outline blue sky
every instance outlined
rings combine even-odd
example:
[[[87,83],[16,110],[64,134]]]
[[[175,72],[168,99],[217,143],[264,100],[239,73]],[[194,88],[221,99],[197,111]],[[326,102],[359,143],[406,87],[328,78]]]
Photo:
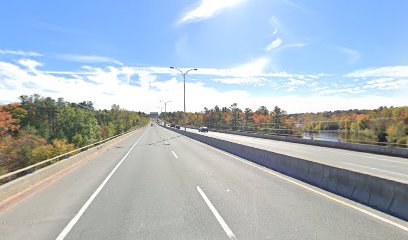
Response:
[[[228,106],[235,102],[242,108],[264,105],[271,108],[277,104],[291,113],[358,108],[375,108],[382,105],[393,106],[408,105],[408,13],[408,1],[402,0],[379,1],[323,0],[178,0],[171,1],[153,0],[144,2],[127,0],[106,1],[48,0],[33,0],[29,1],[9,1],[2,3],[0,19],[0,103],[16,102],[19,95],[37,93],[47,96],[64,98],[71,101],[93,100],[97,107],[105,108],[115,103],[129,109],[147,111],[157,111],[161,100],[172,100],[168,110],[182,110],[182,84],[180,76],[168,66],[200,69],[187,77],[187,110],[200,111],[204,106],[211,107],[215,105]]]

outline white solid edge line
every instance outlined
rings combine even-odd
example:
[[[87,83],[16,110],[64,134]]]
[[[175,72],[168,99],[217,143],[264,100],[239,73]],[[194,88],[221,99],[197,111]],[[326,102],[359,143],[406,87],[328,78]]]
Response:
[[[199,186],[197,186],[197,190],[208,206],[213,214],[214,215],[221,226],[230,239],[237,239],[236,237],[225,221],[223,219],[213,205],[205,194]]]
[[[128,152],[126,154],[115,167],[95,191],[85,203],[74,217],[57,237],[56,240],[63,240],[78,221],[83,214],[96,197],[106,184],[118,168],[130,153],[143,136],[145,134],[143,133],[139,138],[132,146]]]
[[[178,157],[174,151],[172,149],[172,154],[173,154],[175,158],[179,158]]]
[[[205,146],[237,160],[241,162],[256,168],[270,174],[287,181],[305,189],[315,193],[326,198],[348,207],[368,215],[374,218],[394,226],[400,229],[408,232],[408,227],[378,215],[369,211],[354,205],[341,200],[327,194],[323,192],[317,190],[311,187],[284,176],[274,172],[273,171],[260,166],[246,160],[241,159],[238,157],[208,145],[198,141],[195,141]]]

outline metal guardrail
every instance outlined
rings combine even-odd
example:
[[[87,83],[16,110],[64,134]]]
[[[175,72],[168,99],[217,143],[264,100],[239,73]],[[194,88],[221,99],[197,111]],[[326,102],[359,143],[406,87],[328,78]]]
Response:
[[[110,137],[94,143],[88,145],[74,150],[54,157],[49,159],[47,159],[37,163],[31,165],[6,174],[0,176],[0,183],[3,179],[7,179],[20,173],[22,173],[35,168],[37,167],[56,160],[59,160],[60,158],[64,158],[78,152],[78,153],[84,150],[86,150],[92,147],[97,146],[108,141],[118,137],[122,136],[140,129],[139,127],[138,129],[134,129],[114,136]],[[142,128],[145,127],[144,125]]]
[[[240,132],[252,134],[256,135],[277,136],[291,137],[298,138],[314,140],[326,141],[329,142],[335,142],[337,141],[333,141],[322,138],[317,139],[313,137],[309,138],[299,134],[295,134],[275,133],[270,133],[259,131],[251,131],[239,129],[235,130],[233,130],[229,128],[217,128],[213,126],[211,128],[211,125],[208,129],[218,131],[216,130],[235,132]],[[369,140],[349,139],[343,139],[339,138],[338,137],[337,142],[340,142],[354,144],[360,144],[376,146],[382,146],[396,148],[401,148],[403,149],[408,148],[408,144],[399,143],[391,142],[381,142]],[[192,125],[188,125],[187,128],[197,129],[197,127]],[[278,130],[282,131],[287,130],[287,129],[274,129]],[[275,130],[270,128],[262,128],[265,129],[270,130]]]

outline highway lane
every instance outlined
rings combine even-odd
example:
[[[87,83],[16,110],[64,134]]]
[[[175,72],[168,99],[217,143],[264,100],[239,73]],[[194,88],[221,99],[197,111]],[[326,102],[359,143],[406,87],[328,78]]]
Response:
[[[139,130],[126,139],[116,144],[109,150],[93,159],[89,160],[77,169],[52,183],[31,196],[19,202],[14,206],[0,213],[0,239],[54,239],[61,231],[68,222],[76,213],[92,193],[130,148],[133,143],[140,137],[142,132]]]
[[[194,129],[187,129],[188,131],[228,141],[246,145],[298,158],[317,162],[354,171],[366,173],[368,174],[401,182],[408,183],[408,159],[400,157],[394,157],[353,151],[302,144],[280,141],[243,136],[216,132],[200,133]]]
[[[107,152],[107,156],[98,159],[70,174],[47,188],[0,214],[0,231],[4,239],[55,239],[77,215],[96,190],[101,189],[93,200],[67,231],[65,239],[408,239],[407,223],[318,189],[314,190],[331,196],[340,202],[334,201],[309,189],[314,188],[274,172],[250,165],[246,161],[226,154],[220,151],[155,125],[134,136],[118,148],[116,154]],[[377,218],[355,209],[362,208],[381,217]],[[406,231],[385,221],[389,220],[406,228]],[[110,178],[102,188],[98,188],[106,178]],[[355,208],[340,203],[342,201],[352,204]],[[116,169],[111,176],[112,169]]]

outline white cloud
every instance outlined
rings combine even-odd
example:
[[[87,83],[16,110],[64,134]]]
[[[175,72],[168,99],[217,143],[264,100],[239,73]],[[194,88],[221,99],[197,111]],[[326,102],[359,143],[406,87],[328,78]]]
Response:
[[[3,54],[16,55],[28,57],[43,56],[42,54],[36,52],[30,51],[14,50],[4,50],[0,49],[0,54]]]
[[[408,87],[408,79],[402,79],[384,78],[378,78],[380,79],[371,80],[366,82],[364,87],[362,88],[367,89],[375,89],[386,90],[399,89],[404,87]]]
[[[408,66],[401,65],[399,66],[390,66],[375,68],[370,68],[358,70],[352,72],[345,75],[346,77],[355,78],[374,78],[395,77],[404,77],[402,78],[408,77]]]
[[[308,43],[294,43],[292,44],[286,44],[281,46],[279,50],[282,50],[292,48],[302,48],[308,45]]]
[[[212,80],[217,82],[226,84],[249,85],[255,85],[259,86],[261,83],[266,81],[270,78],[296,78],[304,80],[309,80],[318,79],[324,76],[329,76],[326,74],[310,74],[306,75],[296,74],[291,74],[284,72],[267,72],[266,69],[269,64],[269,58],[259,58],[231,68],[199,68],[198,71],[192,71],[188,74],[195,75],[213,76]],[[179,72],[170,68],[158,67],[127,67],[129,72],[136,73],[142,72],[154,75],[159,74],[170,74],[177,76]],[[97,75],[91,67],[83,67],[86,71],[71,72],[73,71],[44,71],[45,73],[57,75]],[[190,68],[180,68],[184,71],[188,70]]]
[[[197,75],[204,75],[230,78],[235,77],[239,78],[244,77],[281,77],[285,78],[294,76],[285,72],[276,72],[270,73],[266,72],[269,62],[268,58],[263,57],[261,58],[254,59],[246,63],[230,68],[199,68],[198,71],[193,71],[188,74]],[[134,70],[138,71],[142,70],[147,71],[153,74],[178,74],[178,72],[174,70],[168,68],[156,67],[133,67]],[[187,68],[181,68],[184,71],[189,69]]]
[[[282,43],[282,40],[279,38],[277,38],[277,39],[271,42],[265,49],[266,51],[270,51],[275,48],[279,47]]]
[[[361,54],[357,51],[353,49],[344,47],[338,47],[337,49],[341,52],[345,54],[349,57],[349,60],[348,60],[350,64],[354,64],[355,63],[361,58]]]
[[[265,69],[267,66],[269,62],[269,59],[265,58],[260,58],[250,62],[231,69],[230,70],[234,75],[245,76],[255,76],[264,74]]]
[[[34,89],[42,92],[59,91],[64,91],[66,87],[73,87],[63,84],[59,85],[64,78],[56,77],[51,75],[45,74],[40,70],[35,68],[42,65],[37,62],[29,60],[22,60],[18,62],[22,65],[22,67],[10,63],[0,62],[0,81],[4,84],[8,86],[13,86],[16,92],[22,91],[19,95],[23,94],[24,90],[30,89],[32,88],[28,86],[39,86],[39,89]],[[3,94],[5,94],[3,101],[8,99],[5,96],[9,95],[9,89],[1,89],[4,91],[0,94],[3,98]]]
[[[310,87],[312,87],[311,91],[314,92],[318,92],[329,89],[329,87],[327,86],[319,86],[315,84],[312,86]]]
[[[128,109],[145,111],[146,112],[157,110],[159,103],[159,99],[172,99],[172,103],[169,107],[169,110],[177,110],[181,109],[183,99],[175,96],[182,96],[183,86],[181,79],[174,77],[166,81],[157,81],[156,75],[143,70],[124,67],[110,67],[105,69],[95,68],[93,70],[87,69],[93,73],[89,75],[73,76],[56,76],[37,69],[34,73],[24,67],[9,63],[0,62],[0,85],[8,86],[5,88],[0,88],[0,102],[12,102],[17,101],[18,96],[25,94],[31,94],[38,93],[45,96],[50,96],[55,98],[62,97],[69,101],[78,101],[87,100],[94,101],[97,107],[102,108],[108,108],[114,103]],[[209,104],[216,104],[217,101],[225,102],[234,101],[248,97],[248,93],[241,91],[220,91],[213,88],[207,87],[201,82],[186,82],[186,88],[188,89],[186,98],[189,100],[188,110],[198,111]],[[130,84],[122,79],[120,75],[134,76],[138,77],[137,84]]]
[[[126,67],[122,66],[102,68],[95,68],[87,67],[78,72],[66,72],[52,73],[38,68],[42,63],[24,58],[17,63],[0,62],[0,102],[6,103],[18,101],[18,96],[37,93],[55,98],[62,97],[69,101],[76,102],[86,100],[94,101],[97,108],[108,108],[115,103],[127,109],[144,111],[146,112],[157,111],[160,99],[168,99],[173,102],[167,106],[169,111],[181,110],[183,105],[183,83],[180,77],[168,68],[152,67]],[[340,93],[359,93],[371,90],[354,87],[348,87],[343,89],[323,88],[319,91],[320,95],[306,96],[297,95],[293,92],[286,96],[278,96],[274,94],[267,96],[260,96],[247,91],[229,90],[221,90],[215,87],[211,87],[199,81],[186,81],[187,111],[200,111],[205,107],[211,107],[216,105],[227,106],[236,101],[241,108],[249,107],[255,109],[262,105],[270,107],[277,105],[291,113],[298,112],[313,112],[327,110],[358,108],[376,108],[380,105],[393,106],[408,105],[408,99],[401,93],[384,96],[374,96],[367,94],[359,94],[343,96]],[[224,81],[235,84],[262,84],[269,81],[269,75],[278,76],[285,76],[284,80],[280,81],[282,87],[288,87],[285,91],[294,91],[296,87],[306,85],[312,81],[310,76],[282,73],[265,73],[266,60],[258,59],[248,63],[232,69],[203,69],[203,72],[208,72],[215,76],[231,73],[238,76],[241,71],[241,67],[252,73],[248,76],[232,77]],[[167,80],[158,80],[157,74],[168,74]],[[388,80],[377,80],[371,84],[387,83]],[[258,76],[251,77],[252,74],[263,75],[267,77]],[[201,71],[196,74],[203,74]]]
[[[86,55],[68,54],[59,54],[58,53],[57,58],[67,61],[69,61],[83,63],[112,63],[120,65],[124,65],[119,61],[108,57],[103,56],[93,55]]]
[[[36,68],[42,66],[43,66],[43,64],[37,61],[29,59],[21,59],[17,62],[21,65],[25,67],[26,67],[32,71],[36,71]]]
[[[258,77],[236,77],[234,78],[221,78],[213,79],[213,81],[225,84],[247,85],[260,86],[264,85],[264,82],[269,80],[266,78],[262,77],[256,78]]]
[[[296,88],[298,87],[290,87],[285,90],[287,92],[293,92],[298,89]]]
[[[289,78],[289,80],[287,84],[287,85],[292,86],[300,86],[305,85],[307,81],[303,80],[293,79],[295,78]]]
[[[352,94],[362,93],[367,92],[359,87],[349,87],[347,88],[341,88],[337,89],[333,88],[329,88],[322,90],[321,90],[318,92],[322,95],[328,95],[341,93]]]
[[[237,5],[245,1],[246,0],[201,0],[201,1],[200,5],[196,8],[184,14],[184,16],[180,19],[179,23],[183,23],[195,21],[201,21],[210,18],[214,16],[221,11],[227,8],[229,8]]]

